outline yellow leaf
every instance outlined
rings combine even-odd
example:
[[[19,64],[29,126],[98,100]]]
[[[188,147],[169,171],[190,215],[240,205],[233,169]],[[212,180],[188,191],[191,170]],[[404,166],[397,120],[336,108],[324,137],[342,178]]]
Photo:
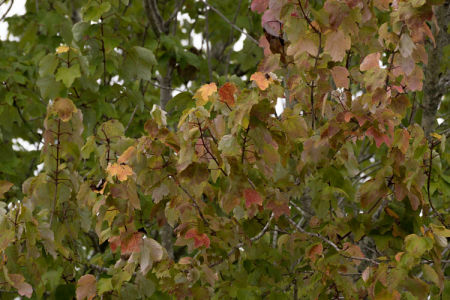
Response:
[[[259,89],[263,90],[267,89],[270,83],[270,82],[263,73],[259,72],[255,72],[255,73],[251,75],[250,80],[251,80],[255,82]]]
[[[56,53],[59,54],[67,52],[70,50],[70,47],[65,45],[61,46],[60,46],[56,48]]]
[[[117,177],[120,181],[124,181],[127,180],[128,176],[134,175],[133,174],[133,172],[131,168],[127,165],[123,165],[116,163],[113,164],[108,166],[106,172],[111,176],[117,176]]]
[[[196,105],[199,106],[205,105],[207,103],[210,96],[217,92],[217,87],[215,83],[209,83],[211,84],[206,84],[200,87],[197,91],[193,98],[196,99],[197,99],[197,101]]]
[[[442,135],[441,135],[437,133],[433,133],[435,132],[431,133],[430,135],[439,140],[443,139],[442,138]]]
[[[56,98],[52,108],[57,114],[60,119],[64,122],[66,122],[70,120],[72,116],[73,113],[77,112],[77,110],[75,106],[71,100],[67,98],[63,98],[57,97],[59,98]]]

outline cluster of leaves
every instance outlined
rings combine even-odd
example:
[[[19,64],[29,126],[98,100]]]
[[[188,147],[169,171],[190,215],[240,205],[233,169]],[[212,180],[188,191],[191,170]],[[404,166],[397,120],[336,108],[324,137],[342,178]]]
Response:
[[[303,298],[314,299],[437,299],[450,292],[448,258],[450,182],[446,136],[435,133],[427,138],[413,115],[422,88],[423,66],[427,62],[426,39],[432,40],[433,7],[440,1],[338,0],[317,1],[253,0],[250,8],[260,14],[264,33],[259,42],[265,55],[248,83],[234,76],[229,81],[215,73],[216,81],[200,86],[194,94],[182,93],[170,100],[165,111],[157,104],[156,94],[147,91],[146,83],[152,82],[156,65],[160,75],[171,54],[194,67],[198,58],[168,46],[166,37],[122,48],[131,38],[146,36],[136,24],[143,4],[129,5],[128,1],[86,1],[82,7],[83,20],[70,27],[68,18],[60,18],[60,11],[68,8],[61,2],[50,3],[56,12],[48,17],[62,22],[61,36],[48,43],[31,25],[28,39],[22,39],[24,47],[43,47],[29,66],[29,77],[13,88],[4,84],[13,105],[23,97],[48,99],[42,130],[43,146],[39,159],[44,165],[42,172],[23,181],[21,193],[8,181],[0,181],[0,197],[8,199],[0,204],[0,297],[19,295],[31,298],[86,299],[208,298],[217,299]],[[150,117],[136,116],[132,134],[125,134],[139,107],[149,106]],[[281,98],[287,103],[281,115],[274,109]],[[156,41],[167,44],[163,55]],[[110,83],[116,74],[124,83]],[[30,95],[37,85],[41,97]],[[128,12],[119,16],[114,12],[126,8]],[[52,31],[51,22],[40,25]],[[105,18],[110,12],[120,20]],[[201,73],[208,74],[208,63]]]

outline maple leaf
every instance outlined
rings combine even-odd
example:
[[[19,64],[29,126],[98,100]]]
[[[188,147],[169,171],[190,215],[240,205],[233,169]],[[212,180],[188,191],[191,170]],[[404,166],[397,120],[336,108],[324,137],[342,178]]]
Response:
[[[86,274],[86,275],[81,276],[77,283],[76,294],[77,300],[82,300],[86,299],[90,300],[94,298],[96,294],[96,277],[90,274]]]
[[[209,248],[210,246],[210,241],[208,237],[205,233],[201,234],[198,233],[197,229],[193,228],[186,232],[185,237],[187,239],[194,239],[194,247],[197,248],[204,246],[205,248]]]
[[[225,103],[229,105],[230,106],[234,106],[235,102],[234,94],[237,92],[237,88],[234,84],[227,82],[219,89],[219,93],[220,101]]]
[[[217,87],[215,83],[209,83],[211,84],[206,84],[200,87],[197,91],[193,98],[196,99],[197,99],[197,101],[196,105],[199,106],[205,105],[208,101],[210,96],[217,92]]]
[[[253,189],[252,189],[249,188],[244,190],[244,197],[246,201],[246,207],[249,208],[252,204],[256,204],[260,206],[262,206],[263,202],[263,200],[258,192]]]
[[[115,163],[111,164],[109,164],[106,171],[111,176],[117,176],[117,177],[120,181],[124,181],[127,180],[128,176],[134,175],[133,174],[132,168],[127,165]]]
[[[33,289],[31,285],[29,283],[25,282],[25,278],[20,274],[8,274],[9,279],[13,282],[14,289],[15,288],[16,288],[20,296],[25,296],[30,299],[33,293]]]
[[[362,252],[359,246],[357,245],[352,244],[348,242],[345,242],[343,246],[344,251],[349,255],[353,257],[364,258],[365,256]],[[358,265],[362,262],[359,260],[354,260],[355,264]]]
[[[366,71],[375,68],[379,68],[379,63],[381,55],[378,51],[377,53],[372,53],[366,56],[363,60],[360,66],[360,70],[362,71]]]
[[[366,136],[370,136],[374,138],[377,148],[379,148],[380,147],[382,143],[384,143],[388,146],[392,145],[391,144],[391,140],[389,136],[387,134],[383,133],[373,127],[373,126],[366,130]]]
[[[75,106],[71,100],[67,98],[64,98],[58,97],[53,104],[52,109],[56,112],[58,116],[63,122],[68,122],[71,118],[73,113],[77,112],[77,110]]]
[[[335,83],[338,88],[342,87],[347,89],[349,86],[350,81],[349,78],[349,74],[348,70],[344,67],[340,66],[334,66],[331,71],[332,76]]]
[[[326,38],[324,52],[330,54],[333,61],[342,61],[345,56],[347,50],[351,49],[351,39],[349,35],[345,34],[340,30],[336,31],[329,32]]]
[[[254,81],[259,88],[259,89],[264,90],[266,90],[268,87],[270,83],[270,82],[263,73],[259,72],[255,72],[255,73],[251,75],[250,80]]]

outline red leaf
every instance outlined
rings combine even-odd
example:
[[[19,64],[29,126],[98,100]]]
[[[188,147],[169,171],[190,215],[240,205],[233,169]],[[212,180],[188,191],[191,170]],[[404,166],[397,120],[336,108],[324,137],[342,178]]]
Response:
[[[383,133],[381,133],[376,129],[374,127],[370,127],[366,132],[366,136],[371,136],[374,138],[377,148],[379,148],[380,147],[382,143],[384,143],[388,146],[391,144],[390,137]]]
[[[198,229],[193,228],[189,230],[188,230],[185,235],[185,238],[189,239],[192,238],[194,239],[194,247],[197,248],[204,246],[207,248],[211,247],[210,246],[210,241],[207,235],[204,233],[200,235],[197,230]]]
[[[109,244],[112,252],[115,252],[118,246],[120,246],[120,237],[118,236],[113,236],[108,239]]]
[[[256,204],[260,206],[262,206],[263,200],[258,192],[252,189],[247,189],[245,190],[244,191],[244,195],[246,202],[246,207],[249,208],[252,204]]]
[[[219,90],[220,101],[225,103],[229,105],[230,106],[234,106],[235,102],[234,94],[237,92],[237,87],[233,84],[228,82],[224,84]]]
[[[121,254],[131,254],[136,252],[140,252],[140,244],[142,240],[142,236],[143,234],[139,232],[134,232],[131,236],[126,238],[127,239],[121,239]]]
[[[311,259],[314,263],[317,258],[317,256],[320,256],[322,254],[323,250],[323,245],[320,243],[313,246],[309,249],[307,256]]]

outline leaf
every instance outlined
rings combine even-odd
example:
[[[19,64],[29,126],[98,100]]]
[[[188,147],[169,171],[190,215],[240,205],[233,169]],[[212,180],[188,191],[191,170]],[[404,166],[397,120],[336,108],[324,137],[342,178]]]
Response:
[[[70,47],[65,45],[63,45],[56,48],[56,53],[59,54],[68,52],[70,49]]]
[[[430,224],[430,226],[432,229],[433,233],[439,236],[445,237],[446,238],[450,238],[450,229],[448,229],[445,227],[441,225]]]
[[[0,199],[4,199],[5,198],[4,194],[9,191],[12,186],[14,186],[14,184],[8,181],[4,180],[0,180]]]
[[[422,267],[424,278],[426,280],[433,283],[438,286],[440,285],[440,282],[439,277],[435,270],[431,266],[427,264],[423,264]]]
[[[124,151],[118,159],[117,162],[118,164],[122,164],[128,162],[129,159],[134,155],[135,155],[136,151],[136,147],[134,146],[130,146]]]
[[[13,287],[17,289],[20,296],[25,296],[30,299],[33,293],[33,289],[31,285],[25,282],[25,281],[24,277],[20,274],[8,274],[8,276],[13,283]]]
[[[399,47],[400,53],[403,57],[410,57],[413,51],[416,47],[409,34],[405,33],[403,33],[400,39]]]
[[[144,235],[140,232],[136,232],[132,234],[127,236],[128,235],[121,236],[121,243],[120,241],[121,249],[121,254],[131,254],[136,252],[140,252],[141,248],[142,236]]]
[[[210,246],[210,241],[208,237],[205,233],[201,234],[198,233],[197,229],[193,228],[186,232],[185,237],[187,239],[194,239],[194,247],[197,248],[204,246],[205,248],[209,248]]]
[[[203,85],[198,89],[193,98],[197,99],[196,106],[202,106],[209,102],[208,101],[210,96],[217,92],[217,87],[215,83],[214,82],[212,83]]]
[[[218,149],[223,152],[222,153],[223,155],[228,156],[233,156],[238,155],[242,152],[241,151],[240,147],[236,139],[233,135],[229,134],[230,135],[224,135],[220,141],[219,140]]]
[[[74,65],[69,68],[65,67],[59,67],[56,73],[55,78],[58,81],[62,81],[67,88],[71,87],[75,79],[81,77],[80,68],[81,67],[77,64],[75,65]]]
[[[432,249],[433,247],[433,243],[430,238],[422,237],[420,237],[415,234],[409,234],[405,239],[405,247],[406,251],[416,258],[420,258],[424,253]]]
[[[331,31],[326,37],[324,52],[329,54],[333,61],[342,61],[345,56],[347,50],[349,50],[351,46],[351,40],[349,36],[345,34],[340,30],[336,31]]]
[[[349,75],[350,75],[348,71],[345,67],[339,66],[334,66],[331,71],[332,76],[335,83],[336,87],[348,89],[349,87],[350,80],[349,79]]]
[[[263,202],[263,200],[259,193],[253,189],[252,189],[249,188],[244,190],[244,197],[246,201],[245,205],[248,208],[254,204],[256,204],[260,206],[262,206]]]
[[[379,148],[380,147],[382,143],[384,143],[388,146],[392,145],[391,144],[391,140],[389,136],[384,133],[382,133],[378,130],[373,127],[370,127],[366,132],[366,136],[369,136],[374,138],[377,148]]]
[[[311,261],[315,262],[318,256],[321,256],[323,252],[323,247],[322,243],[318,243],[320,244],[313,245],[308,251],[307,254]]]
[[[379,66],[381,55],[378,51],[377,53],[372,53],[366,56],[360,65],[360,69],[361,71],[365,71],[376,68],[379,68]]]
[[[133,172],[131,168],[127,165],[120,164],[116,163],[112,163],[114,164],[109,164],[106,171],[111,177],[116,176],[120,181],[124,181],[127,180],[128,176],[134,175],[133,174]]]
[[[251,10],[257,12],[261,14],[264,13],[267,8],[268,8],[269,0],[253,0],[251,4]]]
[[[104,2],[100,4],[96,2],[93,2],[84,10],[83,15],[83,19],[86,21],[98,21],[104,13],[108,12],[111,8],[111,4],[108,2]]]
[[[89,274],[88,274],[81,276],[77,283],[76,293],[77,299],[78,300],[82,300],[86,299],[90,300],[94,298],[96,294],[96,279],[93,275]]]
[[[237,88],[234,84],[227,82],[219,89],[219,93],[220,101],[225,103],[232,107],[235,103],[235,98],[234,94],[237,92]]]
[[[255,82],[259,89],[264,90],[266,90],[268,87],[270,83],[270,82],[263,73],[259,72],[255,72],[255,73],[251,75],[250,80]]]
[[[153,188],[152,197],[155,204],[159,203],[165,196],[169,195],[169,190],[166,184],[162,183],[160,186],[154,189]]]
[[[56,98],[54,103],[52,107],[53,111],[55,111],[60,119],[64,122],[68,121],[72,118],[72,114],[78,111],[77,110],[77,109],[71,100],[67,98],[58,98],[60,97]]]
[[[152,51],[146,48],[138,46],[133,46],[127,53],[122,66],[121,71],[123,75],[127,78],[132,79],[136,78],[151,81],[152,79],[152,67],[157,63],[154,55]]]

